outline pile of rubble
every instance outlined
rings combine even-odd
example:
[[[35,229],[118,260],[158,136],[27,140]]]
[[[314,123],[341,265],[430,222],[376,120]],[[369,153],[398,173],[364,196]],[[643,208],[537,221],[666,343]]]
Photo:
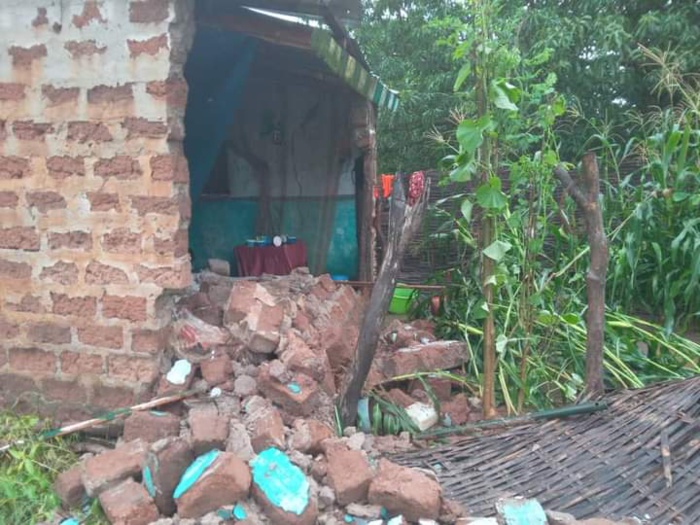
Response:
[[[88,498],[98,498],[109,521],[118,525],[249,523],[295,524],[386,523],[454,523],[463,513],[459,506],[443,499],[439,483],[431,472],[402,467],[382,458],[382,453],[412,446],[408,436],[373,436],[348,427],[340,438],[335,430],[334,402],[347,368],[354,356],[364,300],[349,286],[339,286],[327,276],[315,277],[297,270],[289,277],[258,280],[237,280],[210,273],[200,275],[197,289],[179,302],[170,345],[173,353],[165,364],[157,390],[158,396],[191,388],[202,393],[156,411],[135,412],[124,421],[123,433],[115,449],[84,457],[80,464],[58,476],[55,487],[66,509],[80,505]],[[437,341],[427,325],[395,324],[386,331],[367,384],[372,387],[396,376],[459,367],[466,360],[463,343]],[[451,397],[451,384],[429,378],[445,402],[442,416],[457,424],[469,418],[469,402],[464,395]],[[415,385],[407,391],[395,389],[389,392],[403,407],[425,401],[426,392]]]

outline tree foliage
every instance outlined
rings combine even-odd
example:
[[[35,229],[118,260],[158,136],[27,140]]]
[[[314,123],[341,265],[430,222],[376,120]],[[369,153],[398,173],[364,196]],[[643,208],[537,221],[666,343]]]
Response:
[[[653,91],[660,78],[639,50],[639,45],[672,52],[683,71],[700,71],[700,54],[697,50],[700,39],[700,2],[691,0],[527,0],[502,1],[501,25],[513,24],[513,37],[524,60],[550,52],[549,71],[556,79],[555,88],[578,110],[559,127],[558,132],[566,157],[576,157],[588,146],[582,138],[595,133],[594,128],[604,126],[628,139],[627,112],[632,109],[644,112],[652,106],[670,107],[674,102],[667,94]],[[452,90],[463,63],[454,60],[451,51],[459,38],[469,38],[459,30],[472,18],[472,4],[459,0],[367,0],[364,20],[356,35],[374,70],[389,86],[401,92],[401,106],[396,114],[381,113],[378,131],[380,168],[384,171],[432,167],[443,152],[425,136],[434,127],[442,133],[450,128],[449,118],[451,110],[461,105],[463,99]]]
[[[380,171],[389,172],[430,168],[442,154],[436,143],[426,138],[426,133],[435,128],[444,132],[452,126],[449,120],[451,111],[460,104],[460,96],[454,92],[455,66],[449,41],[457,29],[461,27],[467,14],[464,4],[457,0],[379,0],[366,3],[365,18],[355,35],[375,73],[390,87],[400,92],[400,108],[394,113],[380,112],[378,126]]]

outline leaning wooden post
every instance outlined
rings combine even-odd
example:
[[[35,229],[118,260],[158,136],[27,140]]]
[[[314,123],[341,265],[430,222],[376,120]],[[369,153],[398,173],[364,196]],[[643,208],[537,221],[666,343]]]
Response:
[[[389,226],[389,234],[382,264],[375,284],[372,290],[369,302],[360,331],[354,360],[342,388],[338,405],[341,419],[344,425],[354,425],[357,414],[357,407],[365,381],[369,373],[376,351],[380,336],[382,325],[389,307],[399,270],[400,261],[411,237],[419,225],[425,204],[423,187],[421,184],[419,194],[415,196],[410,190],[408,200],[399,175],[394,180]]]
[[[554,173],[566,190],[572,197],[583,214],[586,226],[587,235],[591,255],[589,269],[587,275],[587,288],[588,308],[586,320],[587,329],[586,374],[586,393],[591,396],[597,396],[604,392],[603,373],[603,356],[605,321],[605,300],[606,276],[609,256],[607,238],[605,234],[601,207],[599,202],[600,188],[599,172],[595,153],[587,151],[582,160],[582,187],[577,184],[562,166],[555,167]]]

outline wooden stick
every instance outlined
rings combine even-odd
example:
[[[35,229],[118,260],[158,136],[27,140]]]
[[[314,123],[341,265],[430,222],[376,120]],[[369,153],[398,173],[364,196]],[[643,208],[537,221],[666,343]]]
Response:
[[[115,409],[102,416],[58,428],[45,431],[39,434],[38,439],[45,439],[63,436],[93,427],[99,424],[140,411],[147,410],[168,404],[181,400],[201,392],[200,390],[189,390],[156,399],[126,408]],[[27,440],[19,440],[0,447],[0,453],[4,453],[11,448],[25,444]]]
[[[386,251],[376,283],[373,287],[368,307],[363,320],[356,348],[355,358],[349,370],[342,388],[338,407],[343,424],[350,425],[354,423],[357,415],[357,405],[376,352],[382,325],[390,303],[402,255],[406,248],[411,236],[419,224],[425,204],[424,194],[412,207],[407,203],[401,177],[396,177],[394,181],[392,208],[390,215],[390,233]]]

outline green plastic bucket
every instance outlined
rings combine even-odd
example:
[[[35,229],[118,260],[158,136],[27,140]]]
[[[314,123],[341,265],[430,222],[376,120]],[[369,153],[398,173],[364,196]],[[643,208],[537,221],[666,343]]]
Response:
[[[389,312],[393,314],[407,314],[410,304],[413,299],[416,290],[412,288],[396,287],[389,308]]]

